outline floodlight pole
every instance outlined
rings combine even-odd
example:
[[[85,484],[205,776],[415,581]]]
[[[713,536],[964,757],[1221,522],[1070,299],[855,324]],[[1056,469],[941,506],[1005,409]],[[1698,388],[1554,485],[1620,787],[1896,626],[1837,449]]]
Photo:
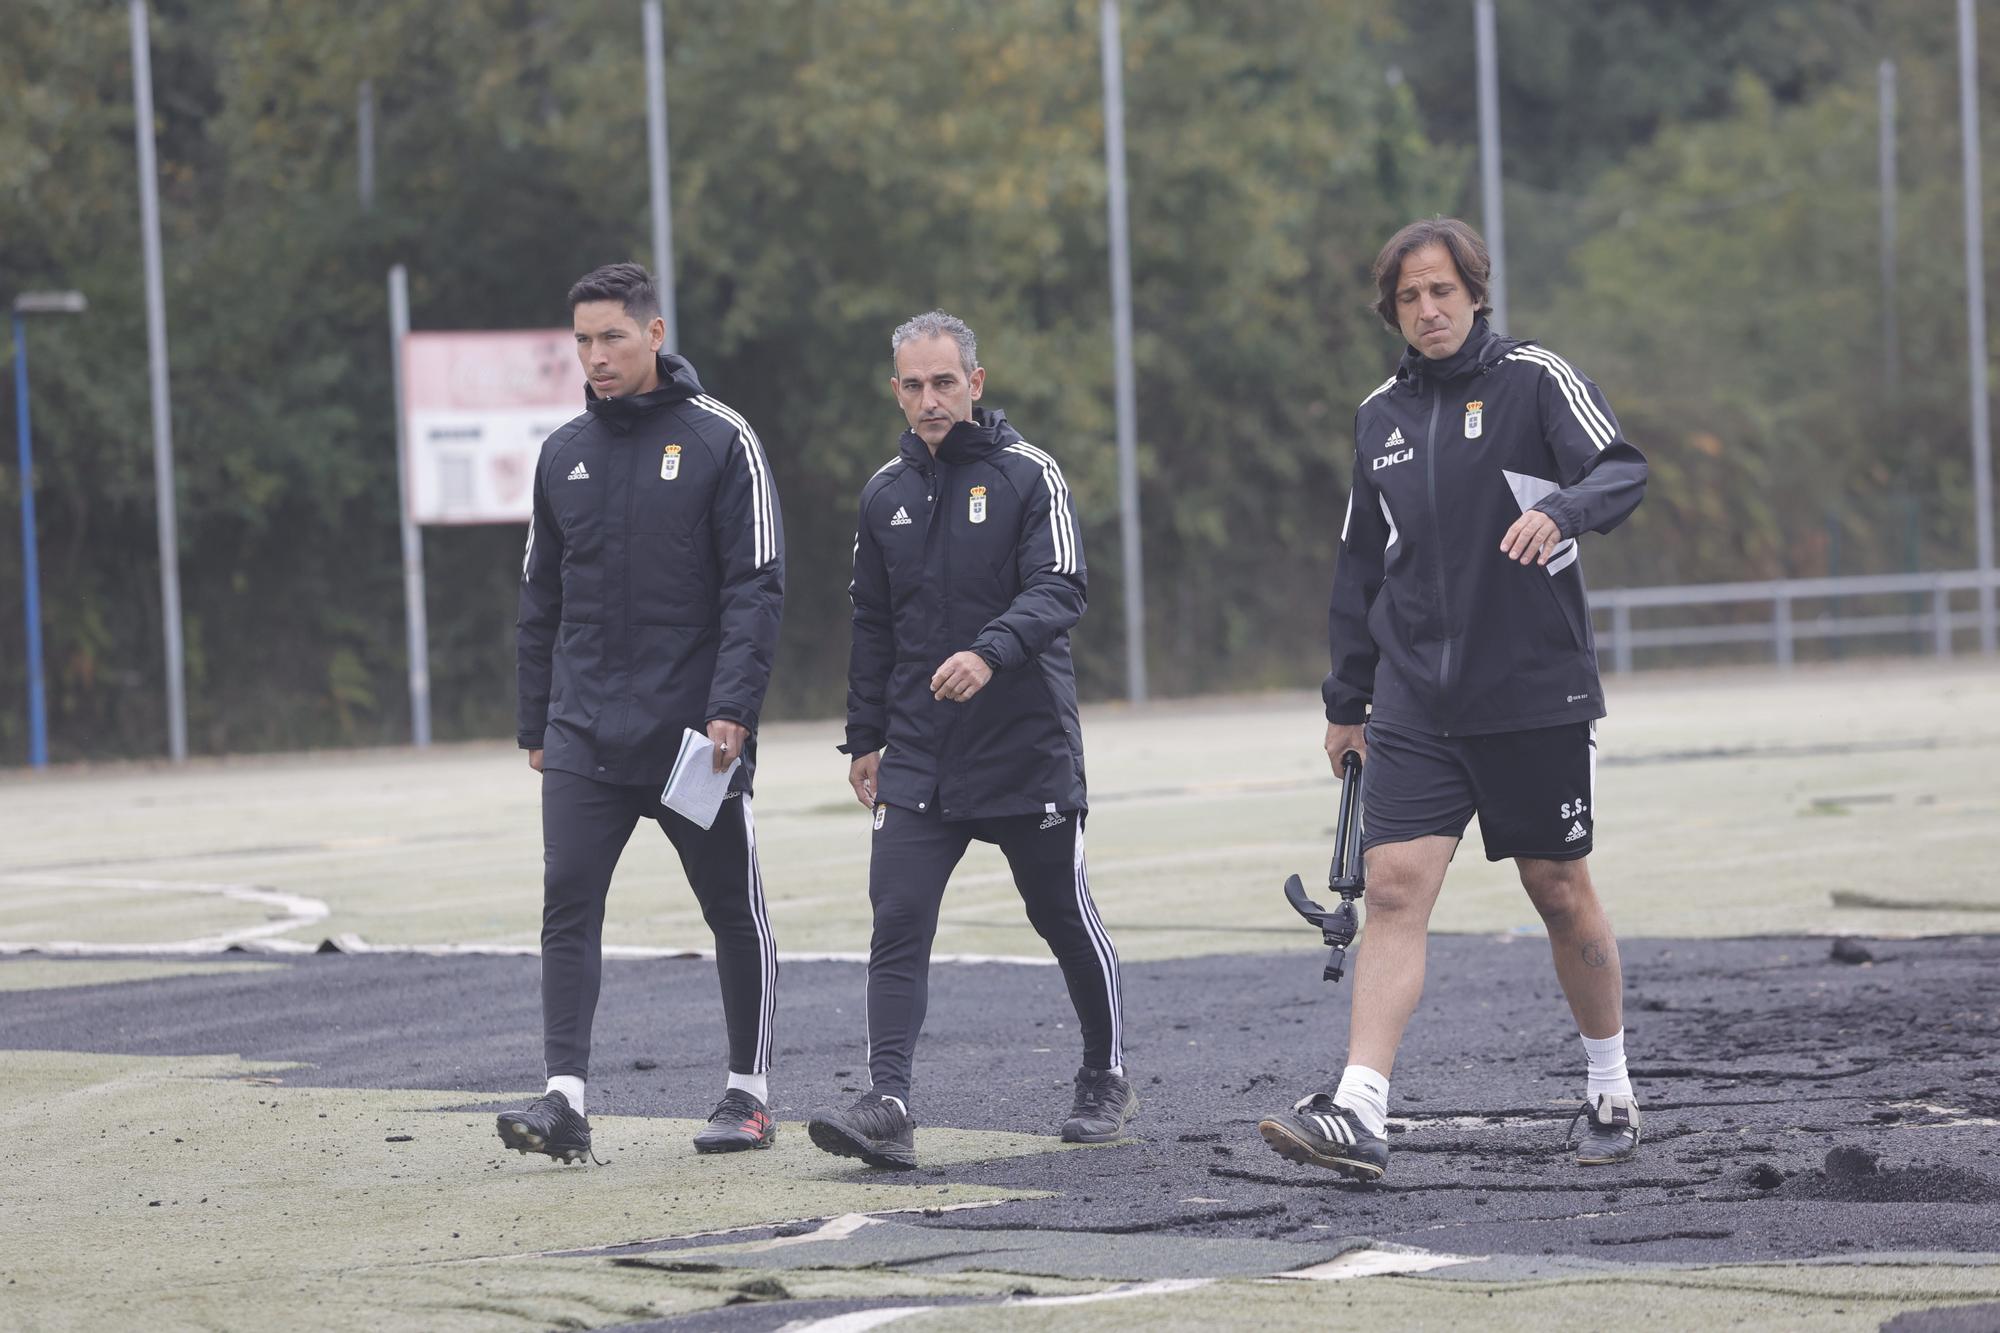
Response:
[[[375,103],[372,80],[361,80],[357,90],[356,127],[357,137],[357,185],[360,210],[365,213],[373,210],[376,188],[375,135]]]
[[[1145,615],[1136,442],[1136,396],[1132,346],[1133,330],[1122,84],[1123,61],[1118,0],[1100,0],[1101,50],[1113,318],[1115,398],[1128,701],[1141,704],[1148,696],[1144,619]]]
[[[1477,90],[1484,231],[1490,258],[1489,302],[1492,312],[1488,321],[1495,331],[1504,333],[1508,326],[1507,280],[1498,93],[1496,38],[1493,0],[1475,0],[1475,16],[1477,61]]]
[[[1897,315],[1897,292],[1898,182],[1896,128],[1897,104],[1896,64],[1893,60],[1883,59],[1878,67],[1878,147],[1880,222],[1880,258],[1882,293],[1883,382],[1885,404],[1893,410],[1899,397],[1900,355]]]
[[[1997,650],[1994,593],[1994,548],[1990,412],[1987,377],[1987,349],[1984,290],[1982,193],[1977,91],[1977,33],[1973,0],[1957,0],[1963,167],[1969,370],[1976,544],[1981,583],[1977,593],[1980,651],[1991,655]]]
[[[431,743],[430,689],[427,640],[427,612],[421,532],[413,517],[407,429],[404,354],[409,332],[409,304],[406,268],[398,263],[389,272],[388,285],[391,327],[391,357],[402,561],[406,609],[406,645],[413,745],[424,748]]]
[[[145,0],[130,0],[129,10],[141,218],[152,426],[170,759],[179,764],[187,759],[187,732],[175,490],[167,338],[165,322],[148,12]]]
[[[654,275],[665,327],[664,351],[679,351],[672,236],[663,24],[660,0],[645,0],[643,14],[648,114],[648,138]]]

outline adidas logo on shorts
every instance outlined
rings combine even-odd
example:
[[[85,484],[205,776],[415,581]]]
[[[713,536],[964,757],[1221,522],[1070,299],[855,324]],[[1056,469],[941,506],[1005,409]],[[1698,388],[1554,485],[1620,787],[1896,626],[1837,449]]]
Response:
[[[1580,822],[1575,821],[1565,839],[1566,843],[1572,843],[1588,836],[1587,832]]]
[[[1039,830],[1046,830],[1060,826],[1066,822],[1065,817],[1052,809],[1047,812],[1039,827]]]

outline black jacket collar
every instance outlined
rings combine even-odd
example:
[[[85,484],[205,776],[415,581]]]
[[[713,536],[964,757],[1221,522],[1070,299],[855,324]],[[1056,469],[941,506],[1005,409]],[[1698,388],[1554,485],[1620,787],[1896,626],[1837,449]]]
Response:
[[[1398,380],[1413,389],[1445,384],[1486,370],[1501,359],[1511,349],[1520,345],[1520,341],[1502,337],[1492,331],[1485,316],[1478,315],[1463,344],[1450,357],[1434,360],[1425,357],[1416,349],[1407,345],[1398,368]]]
[[[974,461],[1022,439],[999,409],[975,408],[972,419],[955,423],[938,447],[937,460],[945,463],[958,464]],[[905,430],[899,441],[899,453],[904,460],[926,472],[933,465],[930,449],[914,430]]]
[[[660,383],[655,389],[643,394],[609,398],[601,397],[586,383],[585,390],[587,411],[621,433],[630,429],[642,419],[660,408],[688,400],[704,392],[693,365],[678,354],[661,352],[656,355]]]

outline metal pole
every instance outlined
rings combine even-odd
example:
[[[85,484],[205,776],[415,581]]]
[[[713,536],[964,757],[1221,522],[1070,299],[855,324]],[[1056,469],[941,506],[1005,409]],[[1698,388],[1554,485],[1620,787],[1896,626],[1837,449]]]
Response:
[[[1991,464],[1991,438],[1987,377],[1987,352],[1984,290],[1982,193],[1977,95],[1976,21],[1973,0],[1957,0],[1963,162],[1969,370],[1977,565],[1983,579],[1977,595],[1980,651],[1991,655],[1997,649],[1993,583],[1994,559]]]
[[[674,277],[675,266],[672,239],[663,19],[659,0],[646,0],[643,11],[648,109],[648,140],[651,191],[653,266],[665,328],[664,350],[679,350]]]
[[[372,80],[363,80],[359,85],[357,95],[357,128],[358,192],[360,207],[363,212],[372,211],[375,195],[375,112]]]
[[[427,614],[421,533],[412,515],[405,402],[404,350],[409,329],[409,306],[406,268],[399,264],[391,268],[388,281],[391,328],[391,359],[394,400],[402,559],[406,608],[406,642],[413,745],[426,748],[431,742],[430,694],[427,642]]]
[[[1899,396],[1900,356],[1897,323],[1897,219],[1898,185],[1896,127],[1897,98],[1895,61],[1884,59],[1878,67],[1879,138],[1880,257],[1882,288],[1883,383],[1886,404],[1893,408]]]
[[[187,732],[175,490],[167,339],[164,306],[148,14],[145,0],[131,0],[129,5],[142,235],[155,477],[170,758],[179,763],[187,759]]]
[[[1491,262],[1489,287],[1490,323],[1496,332],[1505,332],[1508,326],[1507,291],[1495,24],[1493,0],[1475,0],[1477,63],[1477,87],[1484,231]]]
[[[1133,366],[1131,288],[1122,88],[1123,61],[1118,0],[1100,0],[1101,50],[1108,194],[1115,379],[1115,396],[1128,698],[1133,703],[1144,702],[1148,696],[1144,621],[1145,617],[1136,444],[1136,395]]]
[[[29,743],[29,763],[38,770],[47,766],[46,712],[39,586],[37,522],[35,512],[25,322],[17,310],[12,319],[15,356],[18,465],[21,493],[24,600],[27,664]]]

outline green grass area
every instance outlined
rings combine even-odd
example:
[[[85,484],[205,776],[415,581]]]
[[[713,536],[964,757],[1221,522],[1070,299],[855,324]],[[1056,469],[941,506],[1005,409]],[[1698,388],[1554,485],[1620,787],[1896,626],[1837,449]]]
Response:
[[[490,1114],[436,1109],[463,1101],[463,1093],[286,1087],[286,1067],[223,1056],[168,1059],[47,1052],[4,1052],[0,1104],[15,1145],[34,1145],[11,1163],[0,1223],[0,1287],[10,1328],[520,1327],[593,1326],[722,1303],[756,1275],[673,1272],[601,1258],[553,1258],[549,1252],[856,1212],[933,1208],[1031,1195],[913,1175],[872,1173],[813,1149],[799,1124],[786,1124],[771,1151],[699,1158],[687,1143],[696,1122],[596,1116],[592,1131],[608,1167],[568,1167],[502,1150]],[[1051,1137],[925,1127],[925,1164],[944,1167],[1066,1148]],[[949,1280],[863,1281],[859,1288],[895,1296],[1010,1289],[970,1275]]]
[[[1722,936],[1832,930],[1878,933],[1994,930],[2000,913],[2000,675],[1981,668],[1907,664],[1635,678],[1610,684],[1612,715],[1602,726],[1594,871],[1619,930],[1629,935]],[[137,766],[0,780],[0,795],[22,831],[9,845],[13,872],[0,875],[0,943],[172,941],[284,919],[277,908],[217,898],[214,884],[257,885],[326,902],[329,917],[288,933],[300,941],[349,932],[381,944],[533,945],[540,923],[538,784],[517,751],[498,745],[197,763],[173,772]],[[1335,799],[1311,695],[1088,709],[1085,728],[1094,803],[1088,829],[1092,891],[1127,960],[1316,945],[1278,895],[1286,874],[1323,877]],[[765,733],[756,812],[774,926],[782,952],[859,952],[867,948],[867,814],[848,800],[834,724],[790,724]],[[705,947],[710,939],[665,838],[642,827],[632,841],[609,901],[607,941],[616,946]],[[1041,956],[998,853],[975,845],[944,902],[938,952]],[[1475,832],[1458,856],[1434,921],[1439,930],[1495,933],[1538,924],[1508,866],[1485,863]]]
[[[1577,1278],[1499,1283],[1428,1277],[1386,1276],[1326,1283],[1282,1279],[1221,1282],[1195,1289],[1082,1303],[941,1310],[895,1321],[898,1331],[1006,1329],[1011,1333],[1135,1333],[1164,1328],[1479,1330],[1483,1333],[1543,1333],[1557,1328],[1682,1330],[1731,1328],[1782,1329],[1810,1333],[1871,1333],[1901,1311],[2000,1299],[2000,1270],[1988,1265],[1858,1264],[1803,1266],[1737,1266],[1676,1270],[1640,1269]]]

